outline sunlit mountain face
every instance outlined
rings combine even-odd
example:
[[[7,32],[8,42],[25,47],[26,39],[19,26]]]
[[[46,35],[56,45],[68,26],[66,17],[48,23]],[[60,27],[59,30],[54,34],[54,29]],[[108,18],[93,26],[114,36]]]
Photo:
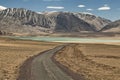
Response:
[[[7,9],[6,7],[0,6],[0,11]]]

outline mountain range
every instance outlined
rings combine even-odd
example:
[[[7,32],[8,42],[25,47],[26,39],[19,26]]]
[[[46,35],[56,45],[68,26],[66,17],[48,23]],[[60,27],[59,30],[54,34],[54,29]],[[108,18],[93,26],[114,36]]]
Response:
[[[120,20],[118,20],[113,22],[112,22],[107,25],[100,30],[103,32],[112,32],[117,33],[115,32],[119,33],[120,31]]]
[[[120,20],[113,22],[107,19],[96,16],[92,14],[85,13],[71,12],[44,12],[40,13],[29,10],[22,8],[8,8],[6,9],[0,10],[0,34],[8,34],[6,33],[15,34],[34,34],[51,33],[66,33],[79,32],[77,33],[85,32],[89,33],[90,32],[119,32],[120,30]]]

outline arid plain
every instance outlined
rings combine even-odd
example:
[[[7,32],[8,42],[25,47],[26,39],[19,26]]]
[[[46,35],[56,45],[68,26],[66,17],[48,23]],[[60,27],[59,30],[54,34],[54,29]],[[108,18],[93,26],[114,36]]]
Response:
[[[84,77],[85,79],[86,80],[120,80],[120,45],[114,45],[110,44],[112,45],[100,44],[95,43],[93,44],[71,44],[68,46],[66,46],[63,50],[59,51],[55,57],[56,60],[74,72]],[[79,80],[78,78],[77,80]]]
[[[43,51],[54,48],[56,46],[58,46],[58,43],[41,42],[29,41],[17,40],[6,38],[4,38],[0,37],[0,80],[16,80],[16,78],[17,78],[19,74],[19,69],[21,65],[22,67],[23,62],[27,60],[29,58],[33,56],[38,54]]]
[[[120,80],[120,47],[119,43],[106,43],[108,44],[100,43],[70,43],[69,45],[64,48],[55,55],[55,60],[75,73],[76,73],[83,76],[85,79],[86,80]],[[57,46],[62,44],[63,46],[63,43],[57,43],[34,41],[22,40],[18,40],[6,38],[0,37],[0,80],[16,80],[19,75],[20,66],[28,59],[35,55],[37,55],[41,52],[46,50],[51,49]]]

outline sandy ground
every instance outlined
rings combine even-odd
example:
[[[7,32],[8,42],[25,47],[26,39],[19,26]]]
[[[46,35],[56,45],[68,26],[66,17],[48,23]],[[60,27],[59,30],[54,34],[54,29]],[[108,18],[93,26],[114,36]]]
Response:
[[[98,44],[72,44],[66,47],[62,50],[58,52],[58,53],[55,57],[56,60],[74,72],[84,76],[86,79],[87,80],[120,80],[120,46],[118,45],[114,45]]]
[[[36,55],[41,52],[55,47],[56,46],[58,46],[58,43],[41,42],[28,41],[14,40],[6,38],[4,38],[0,37],[0,80],[16,80],[17,76],[18,78],[19,72],[19,68],[25,60],[29,59],[28,58],[33,56]]]

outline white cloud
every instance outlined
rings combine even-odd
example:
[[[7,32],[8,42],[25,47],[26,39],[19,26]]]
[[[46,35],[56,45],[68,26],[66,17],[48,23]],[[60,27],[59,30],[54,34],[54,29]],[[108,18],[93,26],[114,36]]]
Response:
[[[64,7],[60,6],[48,6],[45,8],[52,9],[64,9]]]
[[[7,7],[1,6],[0,5],[0,10],[4,10],[8,8]]]
[[[98,10],[103,11],[112,9],[106,4],[102,7],[98,8]]]
[[[85,5],[79,5],[77,6],[81,8],[86,7]]]
[[[89,8],[85,10],[89,11],[93,11],[93,9]]]

